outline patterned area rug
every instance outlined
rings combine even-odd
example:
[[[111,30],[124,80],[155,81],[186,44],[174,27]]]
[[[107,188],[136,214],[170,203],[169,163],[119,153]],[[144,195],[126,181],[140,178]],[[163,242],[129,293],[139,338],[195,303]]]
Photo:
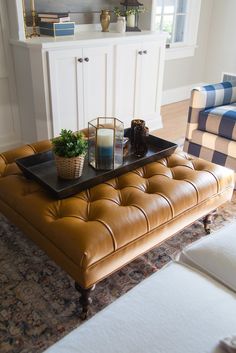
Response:
[[[53,262],[15,227],[0,215],[0,281],[1,285],[0,300],[0,352],[23,353],[36,353],[41,352],[78,326],[82,323],[78,317],[79,311],[79,294],[74,288],[74,284],[70,277]],[[92,294],[93,303],[90,317],[112,302],[150,275],[159,269],[170,260],[171,255],[179,252],[182,247],[204,236],[203,224],[198,221],[155,249],[140,257],[125,267],[97,285]],[[231,222],[236,221],[236,192],[231,202],[221,207],[212,227],[213,232]]]

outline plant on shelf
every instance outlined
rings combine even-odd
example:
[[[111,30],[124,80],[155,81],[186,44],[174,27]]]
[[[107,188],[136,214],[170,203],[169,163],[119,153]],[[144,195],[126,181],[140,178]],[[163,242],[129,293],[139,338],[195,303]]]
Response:
[[[131,8],[124,11],[123,12],[120,8],[116,7],[115,7],[113,11],[114,13],[117,17],[121,16],[125,16],[134,15],[145,12],[145,8],[143,6],[142,8],[138,7]]]
[[[135,7],[127,9],[123,11],[120,8],[116,7],[115,7],[113,11],[114,13],[117,17],[124,16],[126,17],[127,21],[127,26],[129,27],[133,27],[137,26],[137,16],[141,13],[145,12],[145,8],[143,7]]]
[[[120,8],[116,7],[115,7],[113,11],[115,15],[115,16],[120,17],[120,16],[124,16],[124,15]]]
[[[66,179],[74,179],[80,177],[82,173],[85,155],[87,154],[88,144],[86,139],[82,132],[73,132],[70,130],[62,129],[60,135],[60,136],[52,139],[52,150],[54,154],[58,174],[61,178]]]
[[[125,14],[126,16],[135,15],[140,12],[138,10],[137,8],[132,8],[127,10],[126,9]]]

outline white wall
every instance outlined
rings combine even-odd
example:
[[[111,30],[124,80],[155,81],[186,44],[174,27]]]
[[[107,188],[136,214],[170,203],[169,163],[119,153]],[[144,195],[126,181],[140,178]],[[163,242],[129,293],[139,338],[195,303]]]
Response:
[[[22,0],[10,0],[12,1],[6,0],[0,0],[4,2],[7,9],[9,27],[10,37],[12,39],[24,39],[25,34],[24,33],[24,21],[23,17]]]
[[[214,5],[212,9],[212,16],[208,42],[206,66],[205,68],[204,77],[205,81],[211,83],[220,82],[222,76],[222,72],[236,73],[236,42],[235,38],[236,30],[236,21],[235,17],[236,11],[236,0],[214,0]]]
[[[36,12],[70,12],[71,19],[77,23],[82,24],[99,23],[100,19],[100,15],[101,9],[106,9],[110,10],[111,20],[114,21],[115,17],[113,14],[113,10],[115,6],[122,7],[119,0],[66,0],[36,0],[35,2]],[[25,0],[26,9],[28,16],[30,13],[30,0]]]
[[[109,7],[107,8],[112,9],[116,6],[120,6],[119,5],[121,1],[117,0],[95,0],[97,1],[91,0],[59,0],[61,1],[55,0],[36,0],[35,2],[36,10],[39,11],[44,11],[44,12],[48,11],[61,12],[66,11],[64,12],[70,11],[68,12],[75,11],[99,11],[103,8]],[[25,0],[26,7],[27,11],[30,7],[30,0]]]
[[[6,150],[16,146],[20,143],[20,126],[18,106],[16,90],[15,86],[16,86],[13,67],[12,53],[8,42],[9,38],[9,30],[8,19],[6,15],[7,11],[5,1],[0,1],[0,151]]]

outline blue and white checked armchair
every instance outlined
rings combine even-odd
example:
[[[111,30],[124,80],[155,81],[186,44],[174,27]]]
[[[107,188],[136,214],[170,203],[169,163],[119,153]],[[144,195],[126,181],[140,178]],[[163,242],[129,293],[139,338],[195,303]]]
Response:
[[[189,110],[187,129],[184,146],[184,151],[192,155],[199,157],[217,164],[222,165],[234,170],[236,173],[236,81],[232,82],[224,82],[216,84],[203,86],[192,90],[191,99]]]

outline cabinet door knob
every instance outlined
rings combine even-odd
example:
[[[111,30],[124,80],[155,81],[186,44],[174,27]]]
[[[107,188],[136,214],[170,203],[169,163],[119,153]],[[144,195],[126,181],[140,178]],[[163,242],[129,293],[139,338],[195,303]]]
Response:
[[[78,61],[78,62],[82,63],[83,62],[83,58],[79,58]]]
[[[138,51],[138,54],[141,55],[144,53],[142,51]]]
[[[143,54],[147,54],[147,50],[145,50],[144,49]]]
[[[87,62],[89,62],[89,58],[87,56],[84,60]]]

